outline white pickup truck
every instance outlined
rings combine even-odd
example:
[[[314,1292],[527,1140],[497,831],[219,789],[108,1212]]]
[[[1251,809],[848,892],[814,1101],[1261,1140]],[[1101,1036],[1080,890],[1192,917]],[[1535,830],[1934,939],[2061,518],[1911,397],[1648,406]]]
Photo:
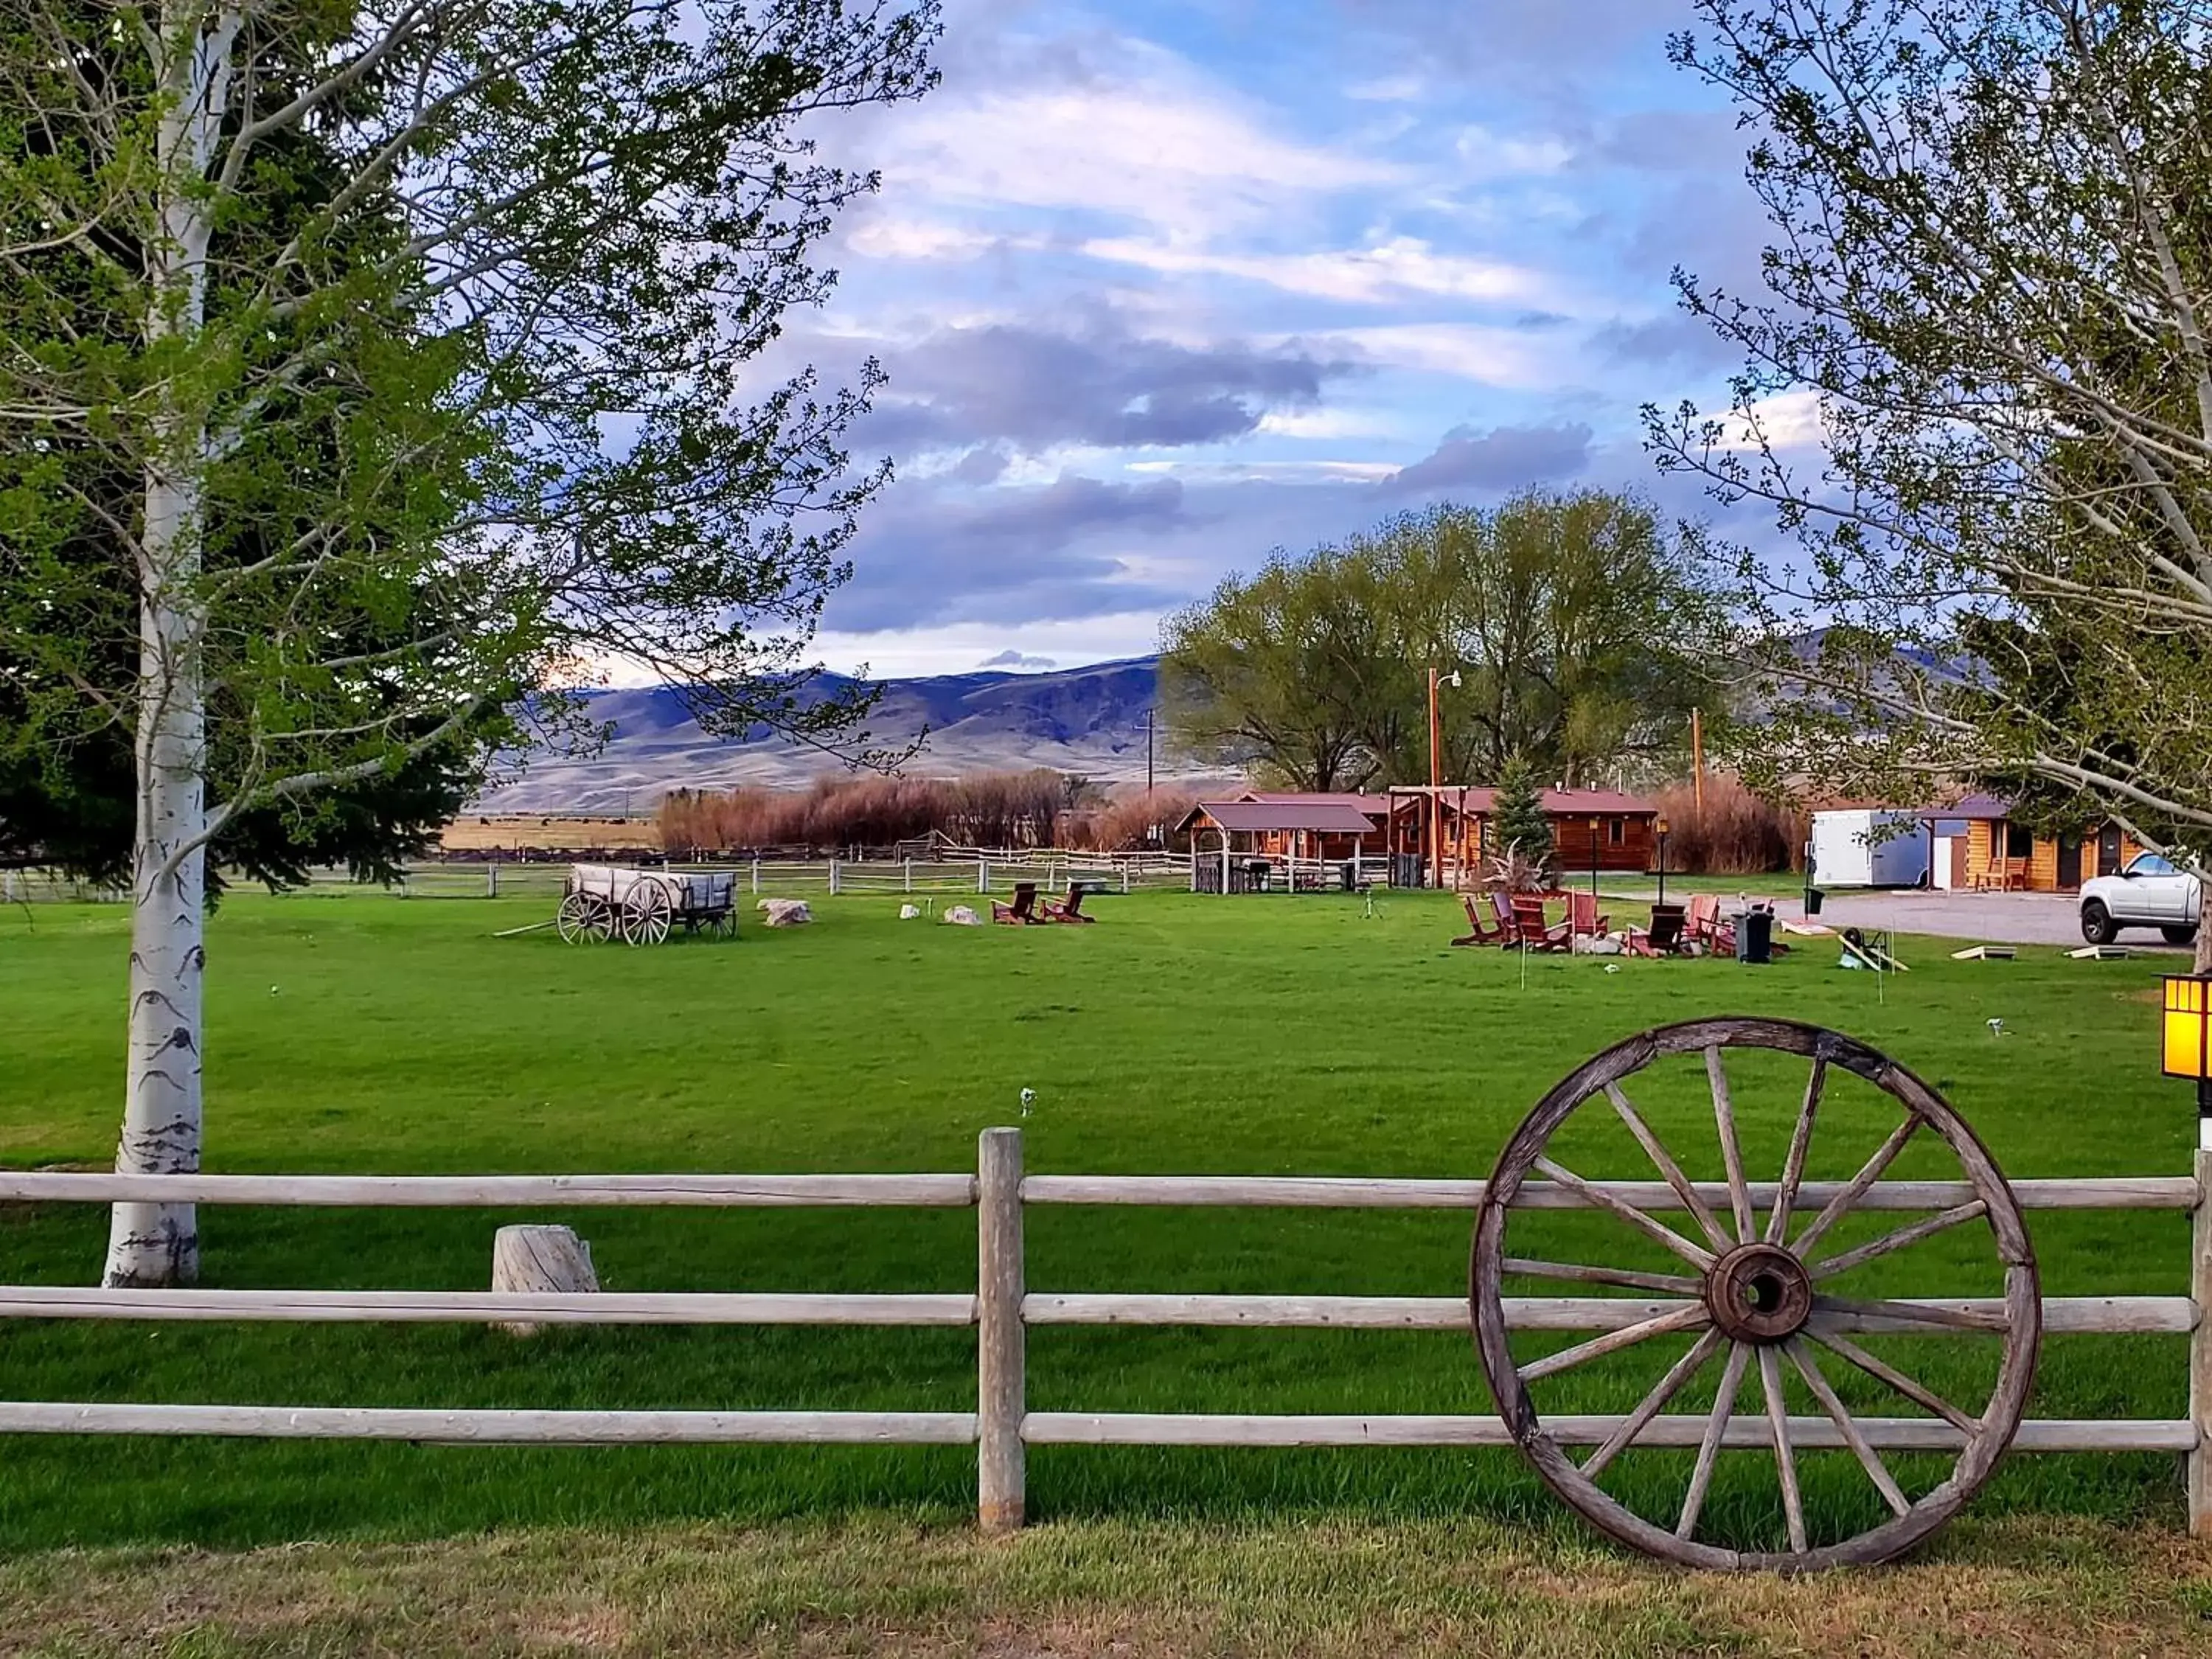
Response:
[[[2123,927],[2156,927],[2170,944],[2188,944],[2195,939],[2200,920],[2201,884],[2196,876],[2181,871],[2161,855],[2143,852],[2118,874],[2094,878],[2081,885],[2080,901],[2080,921],[2083,939],[2094,945],[2111,944]]]

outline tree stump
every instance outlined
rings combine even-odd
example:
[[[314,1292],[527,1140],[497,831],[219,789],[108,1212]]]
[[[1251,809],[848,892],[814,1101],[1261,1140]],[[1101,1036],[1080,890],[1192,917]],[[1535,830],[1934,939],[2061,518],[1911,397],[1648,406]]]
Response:
[[[491,1290],[495,1292],[596,1292],[599,1288],[587,1243],[566,1225],[521,1224],[498,1228],[494,1243]],[[499,1328],[516,1336],[533,1336],[540,1328],[532,1322],[503,1323]]]

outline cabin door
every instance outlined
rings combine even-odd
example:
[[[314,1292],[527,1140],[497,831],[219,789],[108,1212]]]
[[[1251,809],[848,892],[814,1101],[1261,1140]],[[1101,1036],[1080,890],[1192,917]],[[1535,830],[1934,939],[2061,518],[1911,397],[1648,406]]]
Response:
[[[2081,885],[2083,843],[2081,836],[2074,835],[2062,835],[2058,842],[2057,858],[2057,884],[2059,889],[2068,890],[2077,889]]]
[[[2117,824],[2107,823],[2100,830],[2098,839],[2097,872],[2100,877],[2119,873],[2122,860],[2122,831]]]

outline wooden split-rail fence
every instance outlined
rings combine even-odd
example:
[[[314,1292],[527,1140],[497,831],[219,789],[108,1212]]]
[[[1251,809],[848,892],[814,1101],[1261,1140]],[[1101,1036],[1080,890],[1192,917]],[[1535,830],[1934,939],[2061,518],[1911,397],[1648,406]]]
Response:
[[[380,1439],[474,1444],[782,1443],[975,1445],[980,1522],[994,1532],[1019,1526],[1024,1512],[1024,1448],[1032,1445],[1505,1447],[1516,1443],[1497,1416],[1038,1412],[1027,1407],[1025,1332],[1043,1325],[1467,1329],[1470,1304],[1462,1297],[1029,1292],[1024,1281],[1024,1212],[1034,1205],[1473,1209],[1484,1193],[1481,1181],[1320,1177],[1024,1175],[1018,1129],[985,1130],[973,1174],[386,1176],[172,1176],[0,1170],[0,1201],[155,1201],[286,1206],[975,1207],[978,1216],[978,1278],[975,1293],[899,1294],[372,1291],[0,1286],[0,1317],[152,1321],[448,1322],[610,1326],[671,1323],[972,1327],[978,1331],[977,1408],[971,1412],[438,1409],[141,1403],[0,1402],[0,1432]],[[2045,1297],[2045,1331],[2189,1335],[2190,1415],[2178,1419],[2026,1419],[2013,1443],[2018,1452],[2184,1454],[2191,1530],[2212,1534],[2212,1152],[2203,1152],[2193,1176],[2023,1180],[2010,1183],[2022,1209],[2191,1211],[2195,1218],[2190,1294]],[[1663,1300],[1588,1296],[1509,1298],[1506,1318],[1514,1329],[1617,1332],[1677,1304]],[[1959,1430],[1933,1417],[1857,1419],[1875,1449],[1943,1450],[1960,1443]],[[1875,1183],[1857,1201],[1871,1211],[1942,1210],[1963,1201],[1965,1182],[1899,1181]],[[1659,1181],[1590,1183],[1645,1209],[1682,1209],[1682,1197]],[[1547,1418],[1547,1429],[1565,1443],[1601,1443],[1622,1417]],[[1706,1419],[1686,1415],[1650,1420],[1639,1444],[1695,1446]],[[1790,1438],[1806,1449],[1844,1444],[1828,1418],[1789,1418]],[[1583,1206],[1580,1194],[1540,1181],[1522,1186],[1515,1203],[1532,1208]],[[1729,1425],[1728,1446],[1769,1447],[1770,1423],[1753,1414]],[[1806,1182],[1794,1195],[1796,1210],[1820,1210],[1841,1184]],[[1972,1312],[1998,1303],[1932,1297],[1917,1304]],[[1856,1330],[1929,1330],[1868,1316]],[[1692,1183],[1709,1204],[1727,1202],[1724,1185]],[[1753,1182],[1753,1202],[1771,1205],[1775,1186]]]

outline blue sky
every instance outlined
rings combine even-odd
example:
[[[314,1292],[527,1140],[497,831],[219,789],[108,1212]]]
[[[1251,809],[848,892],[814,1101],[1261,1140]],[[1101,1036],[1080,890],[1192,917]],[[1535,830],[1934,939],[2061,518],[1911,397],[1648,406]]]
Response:
[[[863,517],[854,583],[832,601],[819,649],[831,666],[898,675],[965,671],[991,661],[1066,665],[1152,649],[1159,616],[1282,545],[1304,550],[1439,497],[1488,501],[1522,484],[1638,486],[1673,512],[1698,510],[1696,491],[1659,481],[1640,447],[1639,404],[1722,393],[1731,358],[1674,305],[1668,274],[1677,264],[1739,288],[1755,284],[1763,221],[1741,176],[1743,139],[1721,97],[1665,62],[1664,35],[1690,21],[1680,0],[1204,0],[1088,6],[1061,0],[951,0],[939,90],[918,105],[846,121],[834,146],[883,170],[882,191],[849,213],[824,252],[842,279],[828,308],[793,320],[787,345],[834,377],[873,355],[891,378],[853,448],[893,458],[898,479]]]

